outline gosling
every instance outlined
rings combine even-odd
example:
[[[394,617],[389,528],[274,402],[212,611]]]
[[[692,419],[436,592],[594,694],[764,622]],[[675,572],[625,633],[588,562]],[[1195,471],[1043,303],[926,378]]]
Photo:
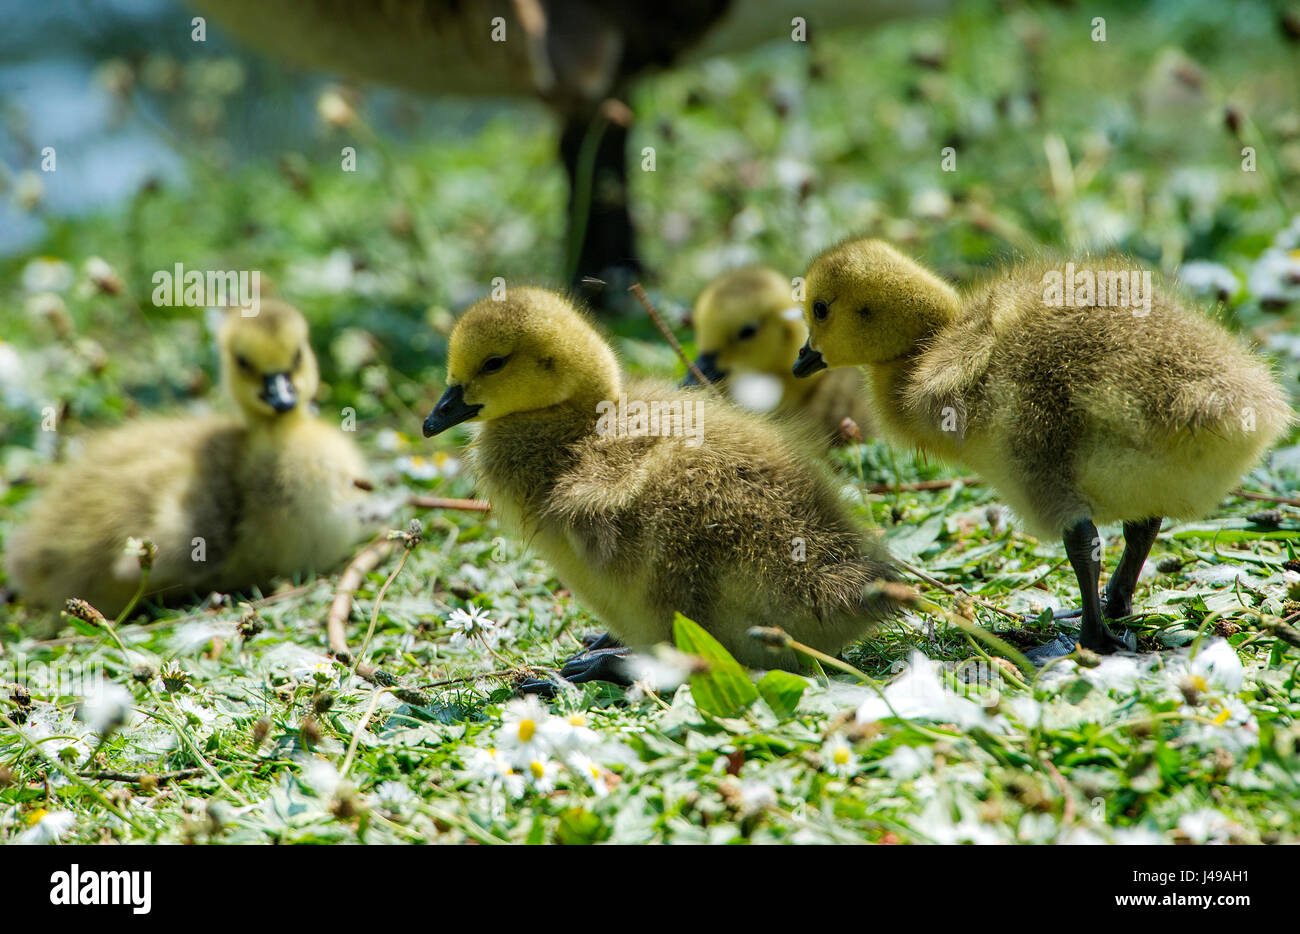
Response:
[[[963,294],[884,242],[864,238],[835,246],[814,259],[807,274],[804,312],[811,334],[793,369],[802,377],[828,367],[865,365],[877,425],[894,442],[971,466],[989,482],[1037,536],[1061,535],[1082,595],[1081,645],[1102,652],[1131,647],[1103,622],[1129,617],[1139,573],[1165,517],[1192,518],[1211,510],[1295,418],[1270,369],[1229,333],[1163,285],[1130,260],[1110,256],[1061,266],[1040,262],[1010,266]],[[1102,548],[1095,523],[1123,522],[1125,548],[1102,600],[1098,593]]]
[[[877,542],[855,526],[822,468],[791,438],[767,420],[719,400],[652,384],[625,385],[615,354],[584,317],[562,296],[539,288],[512,288],[503,301],[483,300],[466,311],[450,334],[447,389],[423,425],[426,438],[471,419],[480,423],[470,461],[499,519],[549,561],[561,582],[607,626],[622,645],[637,648],[671,640],[673,615],[678,611],[702,625],[741,662],[754,667],[796,667],[794,652],[773,654],[747,635],[751,626],[781,626],[796,640],[834,654],[886,615],[891,606],[873,585],[892,576],[887,556]],[[604,648],[573,658],[561,673],[571,681],[619,680]]]
[[[723,387],[727,395],[743,407],[805,421],[816,429],[827,445],[838,445],[872,432],[862,373],[852,368],[817,373],[800,380],[791,373],[790,362],[808,336],[801,309],[793,300],[790,281],[769,267],[747,267],[724,274],[709,284],[697,299],[692,315],[698,354],[694,365],[706,379]],[[691,372],[682,385],[695,385],[697,381]]]
[[[333,566],[363,533],[362,494],[352,482],[365,476],[365,463],[357,447],[341,432],[306,411],[318,387],[318,372],[304,317],[288,304],[264,299],[255,317],[228,310],[218,337],[225,392],[238,409],[239,417],[208,416],[147,419],[91,437],[76,461],[60,468],[9,543],[7,563],[10,582],[29,604],[58,610],[69,597],[84,598],[106,615],[115,617],[142,589],[142,568],[138,556],[127,552],[128,537],[152,541],[157,551],[141,592],[166,600],[194,592],[233,592]]]

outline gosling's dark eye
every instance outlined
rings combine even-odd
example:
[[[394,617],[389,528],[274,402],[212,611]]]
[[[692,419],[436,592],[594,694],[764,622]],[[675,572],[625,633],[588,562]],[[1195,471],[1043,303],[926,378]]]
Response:
[[[483,374],[488,374],[496,372],[502,369],[506,362],[507,358],[502,356],[493,356],[484,361],[479,372]]]
[[[829,313],[829,306],[825,301],[819,300],[814,302],[813,307],[813,314],[815,319],[820,321],[825,320]]]
[[[250,361],[245,357],[237,354],[236,359],[237,366],[243,371],[247,373],[252,373],[254,369]]]
[[[739,331],[737,336],[739,340],[748,340],[755,336],[758,330],[758,325],[751,323],[746,325]]]

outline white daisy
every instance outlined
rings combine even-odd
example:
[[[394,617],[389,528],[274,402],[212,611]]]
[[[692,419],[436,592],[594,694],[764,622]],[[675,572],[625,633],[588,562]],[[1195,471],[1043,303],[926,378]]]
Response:
[[[453,630],[450,641],[453,646],[462,647],[474,637],[482,637],[497,624],[480,607],[471,604],[468,611],[458,608],[453,610],[446,621],[446,625]]]
[[[526,787],[525,780],[495,748],[479,749],[474,750],[467,763],[467,772],[470,778],[490,788],[503,787],[511,797],[521,797]]]
[[[374,794],[381,807],[390,812],[399,813],[403,812],[411,802],[416,799],[415,793],[406,785],[397,781],[390,780],[382,782],[374,788]]]
[[[71,830],[75,823],[75,817],[71,812],[63,810],[50,812],[40,809],[28,817],[29,828],[14,838],[14,843],[21,845],[35,845],[56,843]]]
[[[535,696],[530,695],[524,698],[512,700],[507,705],[504,713],[502,726],[499,732],[499,747],[509,763],[522,767],[539,757],[545,757],[550,751],[550,745],[544,728],[551,715]]]
[[[605,779],[606,771],[589,756],[580,752],[574,752],[567,757],[566,762],[570,769],[586,781],[593,791],[599,797],[603,797],[609,793],[609,787]]]
[[[769,784],[755,780],[745,780],[739,784],[736,794],[736,804],[742,815],[754,814],[776,806],[778,802],[777,794],[774,788]]]
[[[1231,693],[1240,690],[1245,675],[1244,668],[1236,652],[1229,643],[1222,639],[1215,638],[1203,647],[1192,661],[1192,673],[1202,678],[1211,686]]]
[[[129,690],[116,682],[106,680],[100,682],[86,694],[76,713],[77,718],[88,725],[90,729],[102,736],[106,735],[127,723],[134,703],[134,697]]]
[[[536,756],[528,761],[522,771],[525,778],[533,789],[544,794],[554,790],[556,786],[556,778],[558,774],[558,766],[556,762],[544,756]]]
[[[1184,264],[1179,268],[1178,277],[1190,290],[1199,294],[1209,295],[1225,301],[1235,295],[1240,287],[1237,277],[1231,270],[1221,264],[1209,261],[1195,260]]]
[[[539,727],[544,739],[558,755],[590,748],[599,742],[600,736],[587,726],[585,714],[577,711],[565,716],[553,716]]]
[[[822,747],[822,754],[825,770],[832,775],[848,777],[854,775],[859,769],[859,759],[848,740],[841,734],[837,733],[828,738]]]

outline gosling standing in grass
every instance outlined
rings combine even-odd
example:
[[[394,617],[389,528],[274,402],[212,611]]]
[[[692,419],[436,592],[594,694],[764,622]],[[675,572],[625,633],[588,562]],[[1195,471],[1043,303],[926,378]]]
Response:
[[[482,423],[472,450],[472,464],[499,518],[552,564],[559,578],[626,646],[643,647],[670,640],[675,611],[699,623],[740,660],[753,666],[796,665],[792,652],[775,657],[746,634],[752,626],[781,626],[795,639],[832,654],[862,634],[889,609],[871,586],[890,575],[888,559],[877,543],[854,524],[821,467],[771,423],[725,402],[649,383],[625,386],[613,350],[562,296],[538,288],[513,288],[504,301],[483,300],[466,311],[450,334],[448,388],[423,425],[427,437],[471,419]],[[589,663],[570,664],[564,673],[575,682],[609,676],[599,654]],[[639,419],[640,404],[662,412],[658,430],[650,433]],[[679,422],[662,413],[665,408],[685,415]]]
[[[1239,340],[1161,285],[1143,291],[1143,270],[1124,258],[1087,259],[1069,266],[1073,296],[1061,288],[1066,264],[1033,263],[1008,267],[963,294],[884,242],[867,239],[843,243],[815,258],[807,273],[805,312],[811,335],[793,370],[806,376],[826,367],[865,365],[878,427],[894,442],[968,465],[983,475],[1037,536],[1061,535],[1083,595],[1081,645],[1101,652],[1126,645],[1103,622],[1130,616],[1137,578],[1165,516],[1188,519],[1210,511],[1289,425],[1294,415],[1268,367],[1244,348]],[[1101,600],[1098,593],[1102,545],[1094,523],[1123,522],[1125,550]],[[1119,273],[1136,286],[1127,303],[1117,302]],[[1095,283],[1090,295],[1082,287],[1089,278]]]
[[[698,298],[692,316],[698,355],[694,365],[708,380],[720,384],[731,398],[743,407],[798,419],[816,430],[830,446],[872,431],[862,374],[853,368],[818,373],[800,380],[791,373],[790,363],[807,337],[801,308],[793,301],[790,281],[769,267],[747,267],[724,274],[710,283]],[[696,381],[691,373],[682,385],[694,385]],[[843,424],[847,417],[856,428]]]
[[[90,438],[76,461],[60,468],[6,548],[9,579],[28,603],[58,610],[69,597],[84,598],[106,615],[115,616],[139,590],[142,572],[137,557],[126,552],[127,537],[152,540],[158,552],[146,582],[146,593],[168,599],[211,590],[227,592],[265,585],[274,579],[328,569],[342,558],[364,531],[360,518],[361,495],[352,482],[365,474],[365,464],[357,448],[342,432],[311,415],[307,408],[318,387],[318,372],[303,316],[288,304],[264,299],[256,316],[228,311],[218,338],[225,391],[238,408],[238,417],[185,417],[146,419]]]

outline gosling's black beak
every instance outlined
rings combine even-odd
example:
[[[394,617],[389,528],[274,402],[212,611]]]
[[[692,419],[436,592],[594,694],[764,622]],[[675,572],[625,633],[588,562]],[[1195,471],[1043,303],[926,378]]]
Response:
[[[432,437],[455,425],[474,417],[481,409],[483,405],[469,405],[463,400],[463,387],[456,385],[447,389],[423,423],[423,433],[425,437]]]
[[[820,352],[813,349],[806,343],[800,350],[798,357],[792,369],[793,374],[797,377],[807,377],[819,371],[828,368]]]
[[[707,379],[712,383],[717,383],[725,379],[726,373],[717,368],[717,353],[700,353],[694,362],[694,366]],[[699,385],[699,381],[695,377],[694,372],[689,369],[680,386],[685,387]]]
[[[297,393],[288,373],[275,373],[264,376],[264,387],[260,397],[277,413],[284,413],[293,409],[297,403]]]

